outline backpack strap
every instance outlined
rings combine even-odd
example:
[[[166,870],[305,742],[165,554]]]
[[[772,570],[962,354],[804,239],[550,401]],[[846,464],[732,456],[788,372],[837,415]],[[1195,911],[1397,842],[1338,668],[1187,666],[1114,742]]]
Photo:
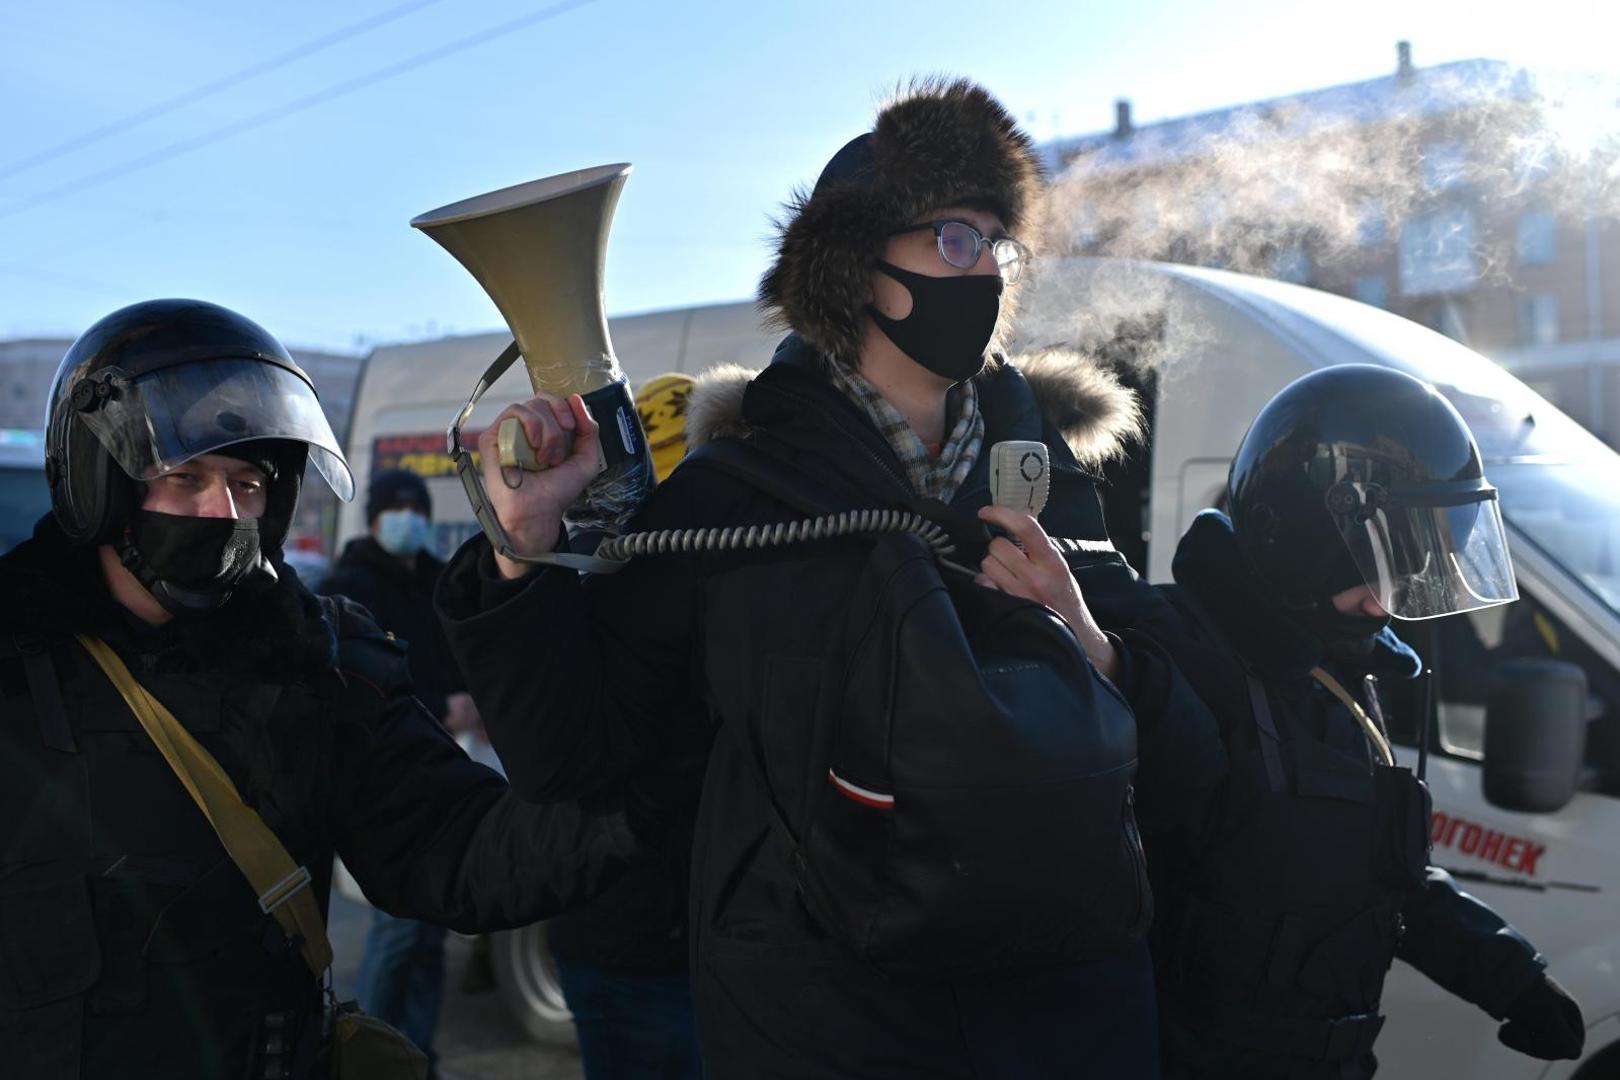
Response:
[[[852,503],[837,498],[827,489],[758,444],[758,440],[727,438],[709,442],[689,452],[683,460],[682,465],[696,464],[721,471],[777,499],[798,511],[814,516],[836,513],[849,509]]]
[[[850,502],[838,499],[828,490],[754,440],[728,438],[708,442],[687,454],[681,465],[694,464],[723,472],[803,513],[816,516],[838,513],[849,508]],[[788,849],[795,867],[802,861],[800,839],[778,806],[763,765],[747,735],[738,724],[721,722],[718,726],[732,738],[744,763],[744,770],[753,780],[767,807],[771,828]]]
[[[0,660],[19,659],[22,664],[30,696],[33,702],[40,728],[42,740],[48,748],[65,753],[77,753],[78,749],[72,733],[51,653],[51,640],[43,634],[24,630],[0,638]]]

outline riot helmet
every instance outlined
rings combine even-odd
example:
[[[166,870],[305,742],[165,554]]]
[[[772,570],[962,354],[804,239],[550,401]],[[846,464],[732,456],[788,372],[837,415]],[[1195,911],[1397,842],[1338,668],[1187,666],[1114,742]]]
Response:
[[[130,536],[145,483],[203,454],[220,453],[256,462],[268,475],[266,511],[256,524],[258,551],[267,557],[278,554],[292,522],[306,460],[310,460],[340,499],[353,498],[353,479],[309,379],[279,342],[259,325],[223,307],[195,300],[154,300],[131,305],[102,318],[75,341],[60,364],[50,389],[46,420],[46,468],[54,514],[69,542],[82,545],[113,544],[126,564],[170,607],[161,581],[141,571],[142,559]],[[228,599],[229,589],[191,594],[181,608],[212,608]]]
[[[1454,407],[1429,384],[1392,369],[1369,365],[1341,365],[1313,372],[1284,387],[1261,411],[1246,434],[1230,468],[1227,497],[1235,533],[1250,567],[1290,610],[1331,614],[1332,596],[1365,583],[1383,609],[1398,620],[1420,620],[1511,602],[1517,595],[1495,488],[1486,481],[1475,439]]]

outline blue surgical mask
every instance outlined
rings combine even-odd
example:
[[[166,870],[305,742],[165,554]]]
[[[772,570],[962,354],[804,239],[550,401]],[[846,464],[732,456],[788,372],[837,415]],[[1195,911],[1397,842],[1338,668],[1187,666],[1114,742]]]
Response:
[[[427,548],[430,535],[431,526],[426,516],[416,511],[407,509],[387,510],[379,514],[376,535],[377,542],[388,553],[399,557],[413,556]]]

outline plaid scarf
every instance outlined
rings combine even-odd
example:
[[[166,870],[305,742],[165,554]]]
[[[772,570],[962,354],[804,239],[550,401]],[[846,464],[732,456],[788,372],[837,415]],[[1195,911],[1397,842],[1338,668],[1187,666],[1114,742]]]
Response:
[[[984,425],[979,409],[976,386],[970,380],[955,385],[947,392],[946,416],[956,418],[937,458],[930,455],[925,445],[898,409],[888,402],[864,376],[835,363],[830,365],[833,382],[863,410],[897,455],[918,495],[949,502],[972,469],[982,449]]]

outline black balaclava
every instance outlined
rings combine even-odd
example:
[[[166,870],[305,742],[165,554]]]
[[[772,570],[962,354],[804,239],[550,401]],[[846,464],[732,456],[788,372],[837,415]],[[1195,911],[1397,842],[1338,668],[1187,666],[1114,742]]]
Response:
[[[246,587],[273,584],[278,576],[262,548],[259,519],[196,517],[137,509],[114,547],[122,563],[173,616],[191,616],[216,611]],[[281,474],[282,445],[274,440],[254,440],[220,448],[211,452],[247,462],[265,472],[267,487],[273,488]]]
[[[1290,609],[1290,615],[1305,629],[1320,639],[1330,656],[1350,660],[1361,659],[1370,654],[1376,638],[1391,622],[1390,616],[1344,615],[1333,606],[1332,597],[1346,590],[1365,584],[1365,578],[1346,547],[1325,577],[1325,595],[1309,606]]]
[[[974,377],[983,367],[987,349],[999,318],[1004,282],[1000,274],[974,274],[939,277],[913,272],[879,259],[876,267],[906,288],[912,299],[912,309],[904,319],[894,320],[869,303],[866,309],[877,325],[906,355],[928,370],[955,383]]]

